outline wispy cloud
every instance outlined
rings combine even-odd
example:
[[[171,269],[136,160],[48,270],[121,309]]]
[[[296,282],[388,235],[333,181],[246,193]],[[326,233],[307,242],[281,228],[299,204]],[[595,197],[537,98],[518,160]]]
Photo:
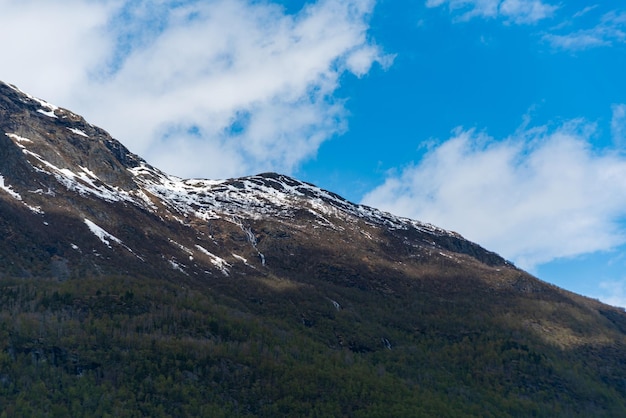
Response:
[[[622,43],[626,43],[626,13],[618,10],[613,10],[602,15],[594,26],[585,28],[579,28],[583,21],[588,22],[590,13],[597,14],[600,10],[600,5],[594,4],[583,8],[564,20],[561,15],[557,24],[550,29],[539,34],[542,40],[558,50],[578,51],[598,47],[604,47]],[[447,7],[456,22],[468,21],[475,18],[492,19],[498,19],[507,24],[514,24],[521,25],[536,24],[549,18],[558,18],[555,13],[563,8],[561,4],[552,4],[542,0],[426,0],[426,8]]]
[[[623,146],[626,142],[626,104],[614,104],[612,107],[611,134],[613,141],[615,145]]]
[[[596,5],[588,6],[577,12],[573,15],[573,18],[577,18],[581,17],[585,15],[591,11],[599,7],[598,6],[596,3]]]
[[[487,18],[499,18],[509,23],[520,24],[533,24],[547,18],[552,17],[558,6],[543,2],[542,0],[426,0],[426,7],[436,7],[447,5],[451,13],[454,14],[459,21],[466,21],[476,17]]]
[[[590,142],[596,133],[594,125],[579,120],[566,123],[556,129],[544,127],[522,130],[502,141],[497,141],[481,132],[457,129],[451,138],[428,152],[420,162],[390,174],[384,184],[365,196],[363,202],[395,213],[429,222],[454,230],[512,260],[521,267],[529,269],[554,259],[610,249],[626,242],[626,230],[620,222],[626,215],[626,158],[617,153],[608,152],[600,154],[593,151]]]
[[[596,25],[590,28],[580,29],[565,33],[558,34],[554,33],[548,33],[543,36],[544,41],[548,42],[554,48],[565,50],[576,51],[605,46],[611,46],[621,43],[626,43],[626,12],[611,11],[611,12],[604,14]],[[578,18],[594,8],[587,8],[573,16]]]
[[[343,99],[335,96],[343,74],[365,75],[376,61],[386,67],[391,61],[368,36],[368,19],[375,2],[359,0],[321,0],[306,6],[296,14],[288,14],[277,4],[247,0],[133,2],[114,0],[69,0],[53,7],[33,1],[0,0],[0,35],[15,40],[8,51],[3,52],[2,78],[49,100],[83,113],[92,121],[105,127],[132,149],[173,173],[185,176],[223,177],[265,170],[291,171],[301,162],[314,156],[320,144],[346,129]]]

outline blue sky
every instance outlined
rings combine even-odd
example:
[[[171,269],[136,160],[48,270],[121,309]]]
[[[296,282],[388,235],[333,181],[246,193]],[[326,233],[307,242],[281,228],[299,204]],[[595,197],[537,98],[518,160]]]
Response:
[[[350,199],[451,229],[501,254],[545,281],[617,305],[626,306],[626,101],[626,6],[617,3],[561,2],[550,0],[327,0],[311,1],[179,0],[137,1],[113,0],[0,0],[0,36],[13,41],[3,51],[0,79],[58,105],[67,107],[106,129],[135,152],[166,171],[184,177],[224,178],[272,170],[287,173],[338,193]]]

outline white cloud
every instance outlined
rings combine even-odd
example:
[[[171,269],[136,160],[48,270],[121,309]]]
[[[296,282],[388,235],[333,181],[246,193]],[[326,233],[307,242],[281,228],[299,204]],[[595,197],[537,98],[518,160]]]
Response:
[[[295,15],[289,15],[278,5],[250,0],[180,1],[166,0],[151,2],[73,0],[52,6],[42,1],[0,0],[0,36],[15,40],[13,47],[4,55],[0,78],[34,94],[83,114],[92,122],[104,127],[133,150],[175,174],[186,176],[223,177],[265,170],[293,171],[303,160],[314,156],[320,144],[345,129],[345,112],[342,100],[335,97],[342,75],[349,72],[362,77],[376,61],[389,66],[391,57],[384,55],[368,36],[368,18],[374,6],[374,0],[322,0],[308,5]],[[27,31],[28,37],[13,36],[15,30]]]
[[[614,144],[618,145],[622,145],[626,144],[626,104],[614,104],[612,108],[611,133]]]
[[[559,7],[544,2],[541,0],[426,0],[426,7],[438,7],[447,4],[450,11],[455,14],[461,13],[457,20],[464,21],[477,17],[488,18],[499,18],[517,24],[533,24],[541,20],[551,17]]]
[[[581,29],[563,34],[558,34],[550,33],[543,36],[544,41],[548,42],[554,48],[573,51],[583,50],[596,47],[607,46],[611,46],[617,43],[626,43],[626,13],[620,13],[613,11],[603,15],[598,24],[592,28],[586,29]]]
[[[626,232],[619,222],[626,214],[626,158],[614,153],[597,154],[591,148],[590,141],[595,134],[595,126],[579,121],[571,121],[552,131],[545,127],[521,131],[502,141],[496,141],[484,134],[471,130],[456,130],[453,137],[428,152],[419,163],[390,174],[384,183],[364,197],[363,203],[454,230],[513,261],[521,267],[529,269],[554,259],[610,249],[626,241]]]
[[[3,39],[2,56],[2,64],[0,68],[0,78],[7,83],[28,85],[33,95],[46,95],[50,98],[66,98],[66,94],[87,81],[87,69],[94,67],[102,58],[102,54],[112,49],[112,41],[102,33],[109,15],[114,9],[113,5],[100,2],[77,0],[69,0],[62,2],[55,2],[36,0],[0,0],[0,35]]]
[[[499,10],[500,15],[518,24],[531,24],[550,17],[558,7],[544,3],[539,0],[506,0],[500,3]]]

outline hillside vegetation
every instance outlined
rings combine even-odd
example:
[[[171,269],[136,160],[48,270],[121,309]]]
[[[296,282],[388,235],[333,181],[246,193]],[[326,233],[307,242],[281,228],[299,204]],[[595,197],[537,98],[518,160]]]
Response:
[[[182,416],[452,416],[626,416],[626,363],[618,326],[624,327],[623,314],[607,312],[604,318],[590,310],[584,318],[575,307],[529,299],[519,306],[498,303],[479,293],[446,299],[426,288],[412,290],[411,294],[390,296],[327,284],[322,292],[312,287],[275,289],[243,280],[239,283],[260,296],[257,300],[221,296],[207,289],[138,277],[100,277],[67,280],[63,282],[26,279],[0,281],[0,395],[1,417]],[[615,333],[603,334],[595,331],[597,323],[612,323]],[[331,292],[342,302],[322,296]]]

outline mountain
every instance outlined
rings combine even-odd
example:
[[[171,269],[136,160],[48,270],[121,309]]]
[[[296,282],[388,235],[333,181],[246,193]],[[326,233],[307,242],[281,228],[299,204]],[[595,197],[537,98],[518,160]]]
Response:
[[[0,403],[6,416],[426,416],[626,416],[626,315],[624,311],[565,291],[535,278],[495,254],[453,232],[349,202],[336,194],[276,172],[225,180],[183,179],[164,173],[79,116],[0,82]]]

